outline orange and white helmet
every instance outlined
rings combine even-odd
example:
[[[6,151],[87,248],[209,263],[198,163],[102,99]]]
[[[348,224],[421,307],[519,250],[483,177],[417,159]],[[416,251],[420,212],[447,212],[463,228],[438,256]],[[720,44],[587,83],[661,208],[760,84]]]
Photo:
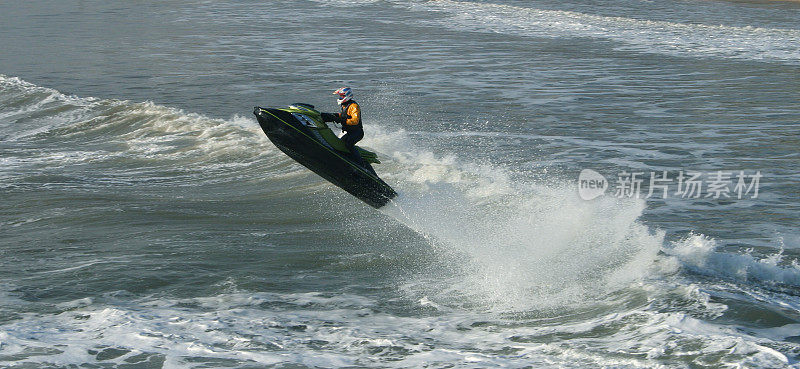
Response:
[[[343,87],[333,92],[334,95],[337,95],[337,103],[340,105],[346,102],[351,100],[353,98],[353,94],[351,88],[347,87]]]

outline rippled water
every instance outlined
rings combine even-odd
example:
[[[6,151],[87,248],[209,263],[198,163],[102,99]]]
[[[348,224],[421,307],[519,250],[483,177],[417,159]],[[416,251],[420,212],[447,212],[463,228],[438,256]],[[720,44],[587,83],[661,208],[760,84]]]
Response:
[[[166,2],[49,1],[0,4],[0,367],[601,367],[797,367],[800,356],[799,168],[800,5],[794,2],[696,1],[310,1],[236,2],[188,1]],[[304,100],[330,112],[336,108],[329,91],[346,84],[353,87],[365,113],[365,145],[381,153],[377,172],[402,195],[377,212],[284,156],[266,138],[250,114],[252,106],[281,106]],[[613,197],[619,172],[644,172],[646,193],[650,172],[761,173],[758,198],[678,197],[639,199]],[[606,196],[587,202],[578,196],[576,181],[582,169],[595,169],[611,182]]]

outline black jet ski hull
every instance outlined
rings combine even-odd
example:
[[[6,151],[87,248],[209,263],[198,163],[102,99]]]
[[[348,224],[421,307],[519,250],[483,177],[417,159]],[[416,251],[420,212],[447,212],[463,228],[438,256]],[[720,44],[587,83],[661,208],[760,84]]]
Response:
[[[380,208],[386,204],[398,194],[387,184],[375,175],[374,171],[368,163],[358,163],[347,154],[331,148],[317,140],[311,130],[295,118],[291,113],[277,109],[257,107],[254,112],[262,129],[273,144],[290,157],[307,168],[339,187],[373,207]]]

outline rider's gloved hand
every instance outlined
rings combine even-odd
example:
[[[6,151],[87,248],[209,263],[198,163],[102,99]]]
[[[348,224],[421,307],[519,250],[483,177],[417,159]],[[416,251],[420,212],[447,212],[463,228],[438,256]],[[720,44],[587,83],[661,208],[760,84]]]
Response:
[[[333,113],[329,113],[321,112],[321,117],[324,122],[338,122],[339,118],[338,114]]]

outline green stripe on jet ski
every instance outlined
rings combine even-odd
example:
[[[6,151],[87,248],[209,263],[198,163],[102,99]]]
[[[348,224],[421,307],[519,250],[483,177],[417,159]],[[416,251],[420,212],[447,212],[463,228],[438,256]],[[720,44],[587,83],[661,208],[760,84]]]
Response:
[[[286,125],[290,127],[316,143],[320,146],[324,148],[328,151],[334,154],[345,162],[349,165],[367,175],[372,179],[378,183],[383,185],[377,177],[358,166],[353,164],[351,161],[339,155],[336,151],[332,150],[304,132],[283,120],[279,117],[265,109],[259,108],[263,112],[265,112],[269,114]]]

